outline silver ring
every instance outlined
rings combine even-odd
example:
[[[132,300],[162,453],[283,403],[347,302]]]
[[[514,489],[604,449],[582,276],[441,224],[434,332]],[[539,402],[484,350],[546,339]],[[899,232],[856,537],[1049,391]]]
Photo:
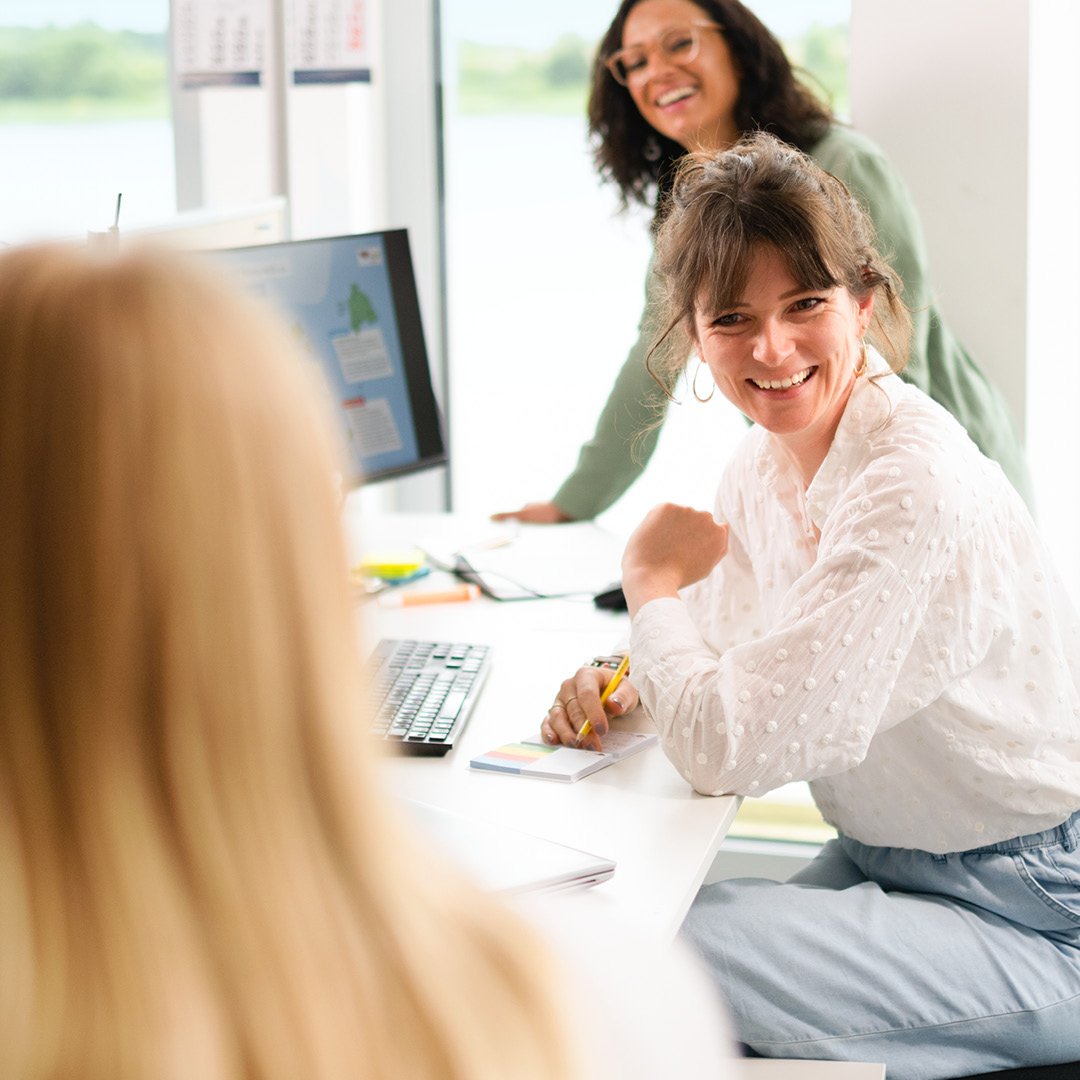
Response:
[[[556,701],[549,709],[549,714],[556,709],[562,709],[565,713],[566,709],[565,704],[561,701]]]
[[[573,701],[578,700],[578,696],[573,696],[565,702],[564,708],[568,707],[569,704]]]

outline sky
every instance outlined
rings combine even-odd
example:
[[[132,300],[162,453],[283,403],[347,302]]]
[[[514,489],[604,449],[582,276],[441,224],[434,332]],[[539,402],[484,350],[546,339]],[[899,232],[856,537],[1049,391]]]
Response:
[[[443,22],[455,37],[481,43],[547,47],[561,33],[575,33],[591,41],[602,34],[617,6],[616,0],[545,0],[536,3],[523,0],[440,0]],[[107,28],[158,32],[164,30],[168,19],[168,0],[0,0],[0,25],[19,26],[68,25],[89,19]],[[850,0],[749,0],[749,4],[779,37],[795,35],[813,19],[827,25],[847,20],[850,10]]]
[[[591,40],[601,37],[617,7],[617,0],[545,0],[541,3],[527,3],[522,0],[441,0],[443,22],[455,36],[472,42],[492,44],[549,45],[560,33],[574,33]],[[827,26],[847,21],[850,14],[851,0],[747,0],[749,6],[779,37],[796,36],[813,20]]]
[[[92,21],[108,29],[128,29],[146,32],[161,32],[167,28],[169,4],[167,0],[0,0],[0,25],[36,27],[51,24],[64,26],[86,21]]]

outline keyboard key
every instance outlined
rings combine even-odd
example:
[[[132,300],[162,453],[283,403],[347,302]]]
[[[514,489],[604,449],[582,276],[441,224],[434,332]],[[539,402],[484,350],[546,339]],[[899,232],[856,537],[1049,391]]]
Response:
[[[369,727],[372,736],[396,743],[405,754],[442,756],[450,750],[469,717],[488,671],[489,646],[447,642],[399,641],[386,639],[380,642],[369,659],[369,684],[372,700]]]

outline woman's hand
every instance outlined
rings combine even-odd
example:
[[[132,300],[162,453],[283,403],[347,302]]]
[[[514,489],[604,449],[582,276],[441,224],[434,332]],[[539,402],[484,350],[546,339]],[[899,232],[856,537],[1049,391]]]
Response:
[[[556,698],[541,724],[541,735],[546,743],[578,746],[578,732],[587,720],[591,721],[592,729],[580,746],[585,749],[601,750],[601,737],[608,732],[609,718],[623,715],[633,710],[638,704],[638,692],[627,679],[623,679],[604,705],[600,703],[600,694],[615,673],[612,669],[587,666],[579,669],[573,676],[562,683]]]
[[[570,522],[572,519],[561,510],[552,502],[531,502],[514,511],[499,512],[491,515],[493,521],[517,520],[523,523],[536,524],[557,524]]]
[[[629,539],[622,560],[622,584],[631,616],[647,601],[664,596],[676,596],[678,590],[707,576],[727,552],[728,526],[717,524],[710,513],[671,504],[662,504],[651,510]]]

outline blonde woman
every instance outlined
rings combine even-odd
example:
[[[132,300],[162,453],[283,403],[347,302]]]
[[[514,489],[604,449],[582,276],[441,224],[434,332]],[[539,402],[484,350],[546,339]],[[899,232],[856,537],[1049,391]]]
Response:
[[[459,1078],[532,1077],[584,1076],[593,1053],[568,1022],[567,966],[512,916],[416,848],[389,813],[358,718],[362,705],[334,478],[336,451],[318,393],[270,314],[174,255],[138,254],[105,261],[79,251],[43,246],[0,256],[0,743],[0,1075],[9,1078]],[[706,1059],[721,1044],[697,1032]]]

